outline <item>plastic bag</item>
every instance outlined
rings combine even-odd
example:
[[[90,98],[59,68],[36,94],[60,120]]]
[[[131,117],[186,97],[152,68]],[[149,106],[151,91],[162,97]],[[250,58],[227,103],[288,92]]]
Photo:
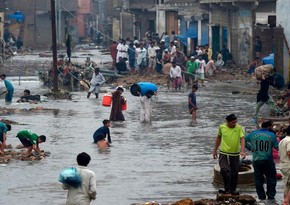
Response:
[[[81,179],[81,177],[78,171],[77,171],[75,167],[69,167],[71,168],[67,168],[60,172],[59,178],[58,180],[59,182],[67,184],[76,188],[80,187],[82,182]]]

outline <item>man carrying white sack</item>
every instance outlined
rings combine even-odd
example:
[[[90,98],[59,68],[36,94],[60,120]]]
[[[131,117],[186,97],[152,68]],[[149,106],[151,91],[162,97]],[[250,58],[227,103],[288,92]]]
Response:
[[[105,79],[103,75],[99,72],[99,68],[95,68],[95,71],[90,82],[90,88],[88,92],[87,97],[88,98],[90,97],[91,93],[94,93],[96,97],[97,98],[98,98],[101,86],[105,83]]]

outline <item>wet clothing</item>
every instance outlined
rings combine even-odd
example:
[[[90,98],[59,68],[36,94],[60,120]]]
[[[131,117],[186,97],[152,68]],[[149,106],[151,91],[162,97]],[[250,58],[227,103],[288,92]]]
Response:
[[[284,187],[284,194],[286,195],[290,190],[290,159],[287,153],[288,152],[290,152],[290,136],[286,136],[285,138],[280,141],[279,146],[279,148],[280,164],[282,175],[283,173],[283,179],[285,184]]]
[[[3,135],[7,133],[8,130],[6,125],[4,123],[0,122],[0,142],[4,143],[3,142],[4,138],[3,140]]]
[[[90,86],[91,84],[89,91],[87,92],[92,93],[98,94],[100,91],[101,86],[105,83],[105,79],[103,75],[100,73],[97,74],[97,76],[94,72],[91,80],[90,82]]]
[[[238,178],[239,162],[240,164],[239,156],[233,156],[225,155],[220,153],[219,158],[220,174],[221,174],[223,179],[225,192],[232,193],[230,192],[235,192],[237,187]]]
[[[148,98],[145,94],[145,96],[141,96],[140,99],[140,105],[141,103],[140,109],[141,107],[140,114],[140,122],[151,122],[152,112],[152,98]]]
[[[14,89],[14,88],[11,82],[5,79],[4,82],[6,88],[8,92],[7,93],[5,97],[5,101],[7,102],[11,102],[13,97]]]
[[[274,199],[276,194],[276,185],[277,181],[276,176],[276,171],[275,164],[273,160],[258,160],[253,162],[254,171],[255,185],[257,194],[260,200],[262,200],[266,199],[266,194],[268,198],[269,200]],[[265,193],[264,187],[263,187],[265,180],[265,176],[266,178],[267,188],[267,192]]]
[[[99,128],[94,132],[93,136],[94,142],[95,143],[96,143],[101,140],[101,139],[100,135],[103,134],[105,136],[107,136],[109,144],[110,142],[111,144],[111,139],[110,132],[109,128],[105,126],[103,126]]]
[[[119,91],[116,91],[112,93],[112,106],[110,116],[110,121],[125,121],[124,114],[123,116],[122,110],[122,106],[125,102],[124,98],[123,97]]]
[[[88,167],[81,166],[77,166],[77,170],[81,177],[82,182],[80,187],[76,188],[66,184],[62,184],[62,188],[65,190],[68,190],[67,194],[67,198],[66,205],[89,205],[91,201],[96,199],[97,192],[96,191],[96,180],[95,173],[87,168]]]
[[[253,154],[253,162],[255,181],[256,191],[258,195],[259,199],[266,199],[266,195],[268,196],[268,199],[274,199],[276,194],[276,185],[277,181],[276,176],[276,171],[275,164],[273,160],[272,149],[274,148],[278,148],[278,142],[274,133],[269,131],[268,129],[262,128],[262,129],[254,131],[249,134],[245,137],[246,144],[246,148],[252,150]],[[266,194],[263,185],[264,183],[264,175],[266,178],[267,186],[267,190]]]
[[[19,139],[25,147],[29,147],[33,145],[37,145],[38,143],[38,135],[35,134],[28,130],[21,130],[23,131],[19,131],[16,137],[19,138]]]

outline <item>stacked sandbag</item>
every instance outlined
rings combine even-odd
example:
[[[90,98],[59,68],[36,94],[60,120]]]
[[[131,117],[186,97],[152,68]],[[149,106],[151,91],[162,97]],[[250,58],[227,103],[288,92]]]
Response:
[[[257,67],[254,72],[257,80],[261,80],[262,79],[262,75],[266,76],[271,74],[273,71],[273,65],[269,64],[265,65],[262,65]]]

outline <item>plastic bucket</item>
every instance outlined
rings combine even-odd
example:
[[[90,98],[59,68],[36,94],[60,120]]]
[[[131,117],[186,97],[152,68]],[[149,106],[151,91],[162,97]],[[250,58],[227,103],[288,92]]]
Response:
[[[150,82],[141,82],[134,84],[130,87],[130,91],[132,95],[136,96],[140,96],[138,94],[139,91],[141,93],[141,97],[142,96],[146,95],[147,91],[149,91],[150,90],[154,92],[158,89],[156,85]]]
[[[123,110],[127,110],[127,103],[126,98],[124,104],[123,103],[121,109]]]
[[[102,104],[103,106],[110,107],[112,102],[112,96],[110,95],[104,95],[102,100]]]

